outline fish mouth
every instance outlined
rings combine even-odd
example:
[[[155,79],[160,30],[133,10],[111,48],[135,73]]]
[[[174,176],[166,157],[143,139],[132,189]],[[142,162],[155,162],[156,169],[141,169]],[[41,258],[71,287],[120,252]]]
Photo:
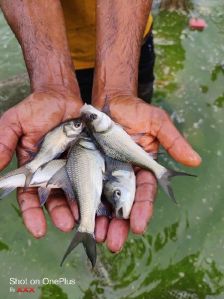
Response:
[[[130,217],[131,208],[125,204],[121,204],[116,206],[115,204],[115,214],[116,218],[123,219],[129,219]]]
[[[81,114],[81,119],[86,126],[91,126],[92,120],[90,116],[91,115],[84,113],[86,114],[82,113],[84,114]]]
[[[116,216],[119,218],[123,218],[123,208],[121,207],[117,210],[116,211]]]
[[[125,209],[123,209],[125,208],[121,206],[117,208],[116,207],[115,214],[116,218],[123,219],[129,219],[129,214],[131,213],[126,213]]]
[[[91,122],[97,119],[98,115],[95,113],[92,112],[84,113],[85,112],[81,113],[81,119],[85,120],[83,121],[86,122]]]

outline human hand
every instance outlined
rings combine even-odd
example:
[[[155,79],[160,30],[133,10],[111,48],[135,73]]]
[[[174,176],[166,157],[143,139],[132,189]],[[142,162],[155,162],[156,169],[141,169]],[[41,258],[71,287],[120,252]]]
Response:
[[[74,118],[79,116],[79,112],[82,102],[78,95],[68,92],[68,89],[64,90],[50,90],[33,93],[24,100],[4,113],[0,119],[0,169],[5,168],[12,158],[16,149],[16,152],[20,166],[30,160],[30,153],[36,151],[39,140],[49,131],[64,121],[68,119]],[[22,213],[24,224],[34,237],[38,238],[44,236],[46,232],[46,222],[44,214],[39,201],[36,188],[30,188],[25,191],[19,188],[18,195],[18,202]],[[46,207],[54,225],[63,231],[68,231],[72,229],[74,225],[74,217],[78,219],[78,213],[76,204],[67,202],[61,191],[52,192],[47,202]]]
[[[148,152],[157,153],[160,144],[164,147],[171,156],[178,162],[187,166],[196,167],[201,163],[201,158],[192,148],[176,128],[165,111],[157,107],[147,104],[140,99],[132,96],[118,96],[108,100],[109,110],[111,116],[115,122],[120,124],[134,139],[141,146]],[[141,169],[136,170],[136,180],[137,186],[135,199],[129,220],[131,221],[113,218],[110,223],[106,217],[101,217],[97,219],[96,232],[96,239],[101,242],[106,240],[107,246],[112,252],[117,252],[121,250],[127,238],[128,234],[130,228],[133,233],[138,234],[142,234],[146,230],[148,221],[151,219],[153,212],[153,204],[155,199],[157,186],[156,179],[152,173]]]

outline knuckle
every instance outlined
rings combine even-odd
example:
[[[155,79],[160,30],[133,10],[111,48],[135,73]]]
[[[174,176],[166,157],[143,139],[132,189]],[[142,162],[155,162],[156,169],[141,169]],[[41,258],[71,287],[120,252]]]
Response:
[[[160,109],[159,114],[160,112],[160,116],[163,120],[163,121],[171,119],[170,118],[170,117],[168,113],[164,110],[160,108],[157,109]]]
[[[2,114],[1,119],[1,121],[8,123],[11,122],[11,121],[13,117],[14,114],[15,116],[15,108],[13,108],[15,107],[11,108]]]

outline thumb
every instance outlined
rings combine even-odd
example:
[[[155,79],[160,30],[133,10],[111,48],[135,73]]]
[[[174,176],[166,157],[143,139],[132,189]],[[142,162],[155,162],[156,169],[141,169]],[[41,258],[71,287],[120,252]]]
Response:
[[[187,141],[180,133],[174,125],[169,117],[165,112],[162,119],[162,124],[158,132],[157,137],[160,143],[174,159],[178,162],[183,164],[187,166],[195,167],[199,166],[201,162],[201,158],[197,152],[193,150],[191,146]]]
[[[22,130],[20,126],[15,108],[11,108],[1,116],[0,121],[0,170],[6,167],[11,160],[12,158],[19,139],[22,134]]]

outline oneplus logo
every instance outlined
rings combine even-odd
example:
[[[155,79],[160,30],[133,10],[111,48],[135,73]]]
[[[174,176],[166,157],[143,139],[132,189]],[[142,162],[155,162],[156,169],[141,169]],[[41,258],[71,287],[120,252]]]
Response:
[[[24,287],[26,288],[17,288],[16,292],[21,293],[35,293],[35,288],[30,288]]]

